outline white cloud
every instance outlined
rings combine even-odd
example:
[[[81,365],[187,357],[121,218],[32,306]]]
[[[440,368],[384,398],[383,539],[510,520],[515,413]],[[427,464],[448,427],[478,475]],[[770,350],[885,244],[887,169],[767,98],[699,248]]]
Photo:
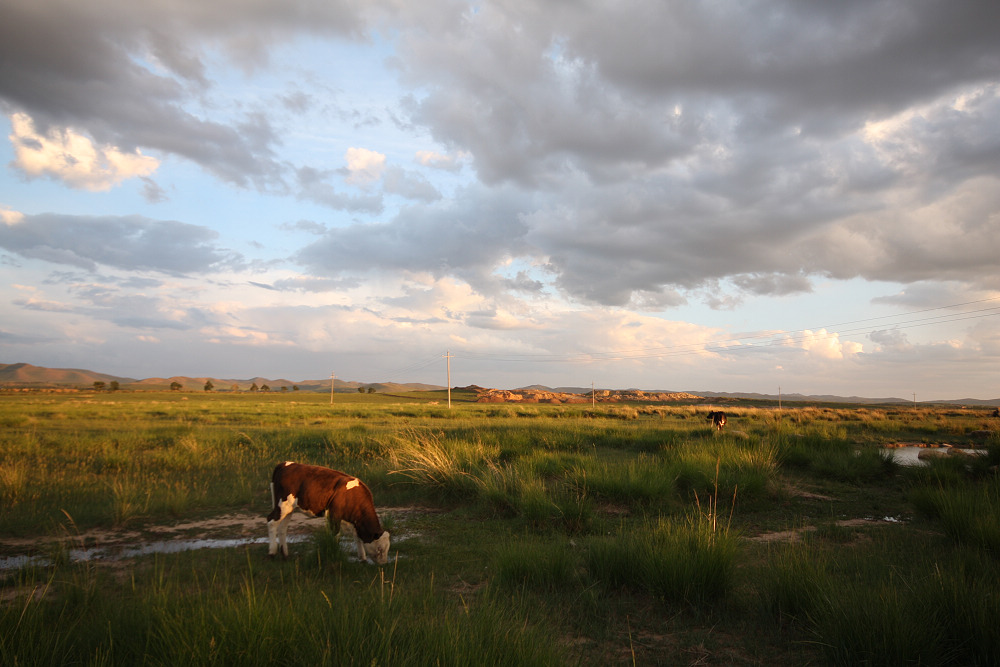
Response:
[[[1,222],[9,226],[15,225],[21,223],[24,219],[23,213],[5,207],[0,209],[0,222]]]
[[[449,171],[456,171],[461,169],[462,165],[469,157],[468,153],[462,152],[452,155],[446,155],[433,151],[423,150],[416,152],[415,157],[416,161],[420,164],[427,167]]]
[[[807,329],[803,331],[799,345],[804,350],[816,356],[827,359],[838,360],[862,352],[863,346],[859,343],[840,340],[839,333],[829,332],[825,329],[820,329],[815,332]]]
[[[288,345],[292,343],[285,341],[275,340],[265,332],[242,327],[225,326],[203,328],[200,333],[205,336],[208,342],[219,344],[233,344],[255,346],[273,346]]]
[[[124,152],[113,146],[99,146],[89,138],[76,132],[71,128],[51,128],[43,134],[36,131],[32,118],[24,113],[15,113],[10,118],[13,131],[9,136],[15,151],[14,165],[33,177],[50,176],[61,180],[72,187],[96,192],[107,191],[128,179],[146,177],[157,170],[160,162],[155,158],[144,155],[140,151]]]
[[[363,148],[349,147],[344,156],[349,174],[345,180],[349,185],[367,186],[381,179],[386,167],[386,155]]]

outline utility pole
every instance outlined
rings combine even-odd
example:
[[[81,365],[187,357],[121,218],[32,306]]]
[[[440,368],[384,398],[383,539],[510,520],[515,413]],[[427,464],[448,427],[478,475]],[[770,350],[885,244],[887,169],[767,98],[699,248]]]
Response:
[[[446,353],[445,357],[447,361],[447,383],[448,387],[447,391],[448,395],[448,408],[451,409],[451,384],[450,361],[453,355],[450,355],[450,349]]]
[[[778,390],[778,403],[779,413],[781,410],[781,388],[779,385]]]
[[[592,408],[596,408],[596,392],[593,380],[592,382]]]
[[[331,386],[330,399],[330,403],[331,407],[333,405],[334,393],[334,387],[335,375],[332,371],[331,374]]]

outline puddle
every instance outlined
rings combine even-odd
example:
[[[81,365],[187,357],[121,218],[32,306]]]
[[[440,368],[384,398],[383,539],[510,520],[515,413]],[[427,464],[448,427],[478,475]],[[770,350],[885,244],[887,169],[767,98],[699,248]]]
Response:
[[[927,457],[937,457],[969,455],[984,455],[989,452],[984,449],[955,449],[948,447],[931,447],[904,446],[892,448],[885,448],[881,451],[891,454],[895,462],[903,466],[922,466],[929,465],[929,461],[919,458],[922,452]]]
[[[249,545],[267,545],[269,540],[267,536],[251,538],[222,539],[173,540],[144,543],[134,547],[98,547],[82,549],[70,549],[68,555],[70,563],[91,562],[101,562],[112,563],[153,554],[173,554],[188,551],[204,549],[231,548]],[[32,566],[45,567],[53,564],[53,559],[47,556],[15,555],[17,556],[0,557],[0,571],[11,570]],[[312,538],[311,534],[291,534],[286,538],[289,545],[305,542]],[[353,539],[343,538],[340,544],[348,555],[356,554],[356,544]],[[416,536],[416,534],[392,535],[393,545]]]
[[[267,537],[256,538],[177,540],[146,543],[131,548],[113,547],[99,547],[83,549],[70,549],[68,555],[71,563],[98,561],[103,562],[115,562],[152,554],[170,554],[202,549],[229,548],[255,544],[265,545],[269,542]],[[52,558],[45,556],[21,556],[0,557],[0,571],[23,568],[29,566],[52,566]],[[310,535],[289,535],[287,541],[291,544],[309,540]]]
[[[141,541],[137,532],[119,532],[95,531],[77,536],[77,544],[104,543],[108,546],[84,548],[67,548],[66,555],[71,563],[91,562],[114,563],[152,554],[170,554],[203,549],[233,548],[259,544],[264,554],[268,540],[259,515],[248,513],[232,513],[220,517],[168,526],[150,526],[147,530],[160,534],[184,531],[199,531],[203,534],[244,534],[241,538],[166,539],[148,542]],[[53,565],[53,557],[44,553],[37,540],[23,539],[0,540],[0,552],[33,551],[38,555],[0,555],[0,572],[33,566],[44,567]],[[433,513],[438,510],[419,507],[398,507],[383,510],[398,520],[397,526],[392,532],[392,545],[419,536],[419,532],[404,531],[399,524],[405,524],[407,518],[416,515]],[[321,523],[297,512],[291,519],[287,540],[290,545],[309,541]],[[347,554],[356,556],[356,542],[346,536],[341,539],[341,546]],[[391,551],[390,558],[399,557]],[[56,544],[49,548],[59,548]]]

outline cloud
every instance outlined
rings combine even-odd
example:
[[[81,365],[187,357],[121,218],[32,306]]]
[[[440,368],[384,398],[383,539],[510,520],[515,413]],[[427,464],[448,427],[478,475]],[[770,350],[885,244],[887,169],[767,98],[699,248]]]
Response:
[[[243,260],[236,254],[211,245],[219,234],[204,227],[173,221],[155,221],[138,216],[116,217],[101,217],[42,214],[23,217],[17,224],[0,226],[0,247],[25,258],[36,259],[95,271],[100,266],[123,270],[160,272],[170,274],[201,274],[240,264]]]
[[[23,213],[7,208],[0,208],[0,222],[8,226],[12,226],[21,223],[25,217]]]
[[[142,196],[148,203],[153,204],[160,203],[168,200],[167,192],[154,181],[148,178],[142,178],[143,185],[142,192]]]
[[[310,201],[332,209],[366,213],[380,213],[383,209],[383,201],[380,194],[364,195],[348,195],[337,191],[328,181],[333,172],[320,170],[310,167],[301,167],[296,172],[296,177],[298,184],[298,199]]]
[[[99,146],[113,146],[127,156],[143,149],[190,159],[223,181],[240,187],[283,188],[282,164],[274,158],[275,137],[266,131],[259,116],[238,110],[225,119],[207,120],[199,108],[212,86],[206,63],[221,53],[249,73],[266,64],[271,47],[302,34],[349,37],[358,34],[367,20],[350,8],[292,0],[277,11],[268,2],[224,0],[207,5],[189,0],[165,4],[124,4],[115,0],[97,0],[85,3],[57,0],[40,5],[32,0],[13,0],[5,4],[4,22],[0,23],[0,99],[14,113],[24,113],[34,121],[39,134],[48,138],[54,130],[69,128]]]
[[[425,202],[431,202],[441,199],[442,195],[429,181],[418,174],[408,172],[398,167],[389,167],[385,172],[383,187],[385,193],[397,195],[407,199]]]
[[[373,271],[397,273],[424,272],[437,276],[453,275],[478,284],[508,257],[530,255],[532,251],[525,239],[528,227],[522,215],[526,201],[515,189],[487,190],[472,188],[456,198],[440,205],[404,209],[389,222],[351,225],[329,229],[321,238],[303,247],[295,256],[295,260],[308,269],[320,275],[340,275]]]
[[[535,192],[537,208],[522,211],[531,244],[549,259],[555,281],[568,297],[585,302],[618,306],[684,303],[680,294],[727,284],[752,295],[782,295],[810,291],[814,279],[829,277],[909,282],[934,278],[947,265],[950,279],[984,284],[995,272],[986,271],[983,232],[998,223],[980,215],[994,206],[992,179],[1000,167],[996,72],[1000,46],[983,26],[1000,17],[998,8],[978,6],[951,12],[929,3],[858,3],[836,10],[783,2],[738,6],[697,3],[667,10],[645,2],[628,2],[624,8],[539,6],[518,3],[487,5],[455,22],[433,5],[401,34],[398,61],[405,81],[424,93],[410,100],[411,115],[453,154],[464,151],[483,184],[516,183]],[[929,220],[942,213],[957,221],[941,234],[913,234],[912,215]],[[957,227],[971,225],[975,232],[964,242]],[[428,153],[418,158],[431,165],[436,157]]]
[[[889,329],[872,331],[868,336],[881,350],[904,350],[910,347],[910,344],[905,333],[897,329]]]
[[[112,146],[97,146],[87,137],[79,134],[68,128],[61,129],[50,127],[44,135],[36,132],[32,119],[26,113],[15,113],[10,118],[13,130],[9,137],[15,149],[14,165],[30,176],[36,177],[47,175],[60,179],[72,187],[98,192],[106,191],[128,179],[147,176],[158,169],[159,161],[136,150],[127,154]]]
[[[822,329],[814,332],[806,329],[799,338],[799,346],[804,350],[819,357],[827,359],[841,359],[848,355],[860,353],[863,345],[853,342],[840,340],[839,334]]]
[[[386,156],[380,153],[362,148],[351,147],[347,149],[344,158],[347,164],[348,176],[344,179],[348,184],[362,186],[366,186],[376,182],[381,179],[386,167]]]
[[[447,155],[441,154],[435,151],[425,150],[416,152],[415,157],[416,161],[423,166],[446,171],[455,172],[461,169],[465,160],[469,157],[465,152],[460,152],[456,155]]]

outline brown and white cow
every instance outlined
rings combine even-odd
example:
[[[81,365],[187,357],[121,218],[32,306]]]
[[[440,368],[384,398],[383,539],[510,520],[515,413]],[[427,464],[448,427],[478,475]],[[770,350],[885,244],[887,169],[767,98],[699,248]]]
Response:
[[[287,461],[277,466],[272,474],[272,509],[267,518],[269,541],[269,557],[275,557],[280,546],[283,557],[288,557],[287,536],[288,522],[293,511],[297,508],[312,516],[326,516],[333,526],[339,525],[356,536],[359,560],[366,561],[369,557],[379,565],[387,562],[391,535],[382,528],[374,506],[371,492],[365,484],[353,476],[328,468]]]
[[[722,431],[726,424],[726,416],[724,412],[720,411],[714,411],[707,414],[707,419],[712,421],[714,426],[718,431]]]

